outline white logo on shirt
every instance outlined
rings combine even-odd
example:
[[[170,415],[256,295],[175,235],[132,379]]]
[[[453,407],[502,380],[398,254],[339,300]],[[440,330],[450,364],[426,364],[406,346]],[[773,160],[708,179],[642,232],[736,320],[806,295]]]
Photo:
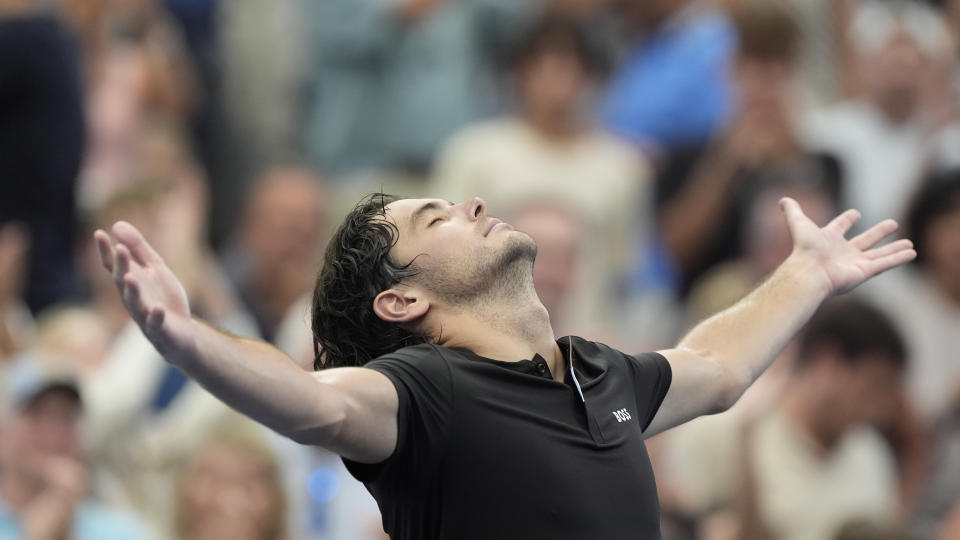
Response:
[[[612,413],[615,417],[619,423],[620,423],[633,419],[629,412],[625,407],[617,411],[613,411]]]

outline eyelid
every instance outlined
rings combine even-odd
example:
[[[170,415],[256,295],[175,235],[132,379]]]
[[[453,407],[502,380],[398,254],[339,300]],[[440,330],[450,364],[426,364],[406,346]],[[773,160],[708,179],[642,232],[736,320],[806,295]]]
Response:
[[[428,227],[432,226],[434,224],[438,221],[442,221],[444,219],[441,217],[436,217],[430,221],[428,225]]]

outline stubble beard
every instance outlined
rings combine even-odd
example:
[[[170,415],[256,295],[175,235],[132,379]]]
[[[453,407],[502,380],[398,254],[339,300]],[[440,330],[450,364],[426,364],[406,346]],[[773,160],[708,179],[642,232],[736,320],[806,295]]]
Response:
[[[429,281],[425,284],[436,293],[440,300],[451,306],[465,308],[478,307],[505,299],[517,298],[533,289],[532,272],[537,250],[536,245],[530,237],[525,235],[514,235],[505,242],[503,249],[484,260],[474,260],[464,261],[456,266],[439,269],[430,276],[422,276]]]

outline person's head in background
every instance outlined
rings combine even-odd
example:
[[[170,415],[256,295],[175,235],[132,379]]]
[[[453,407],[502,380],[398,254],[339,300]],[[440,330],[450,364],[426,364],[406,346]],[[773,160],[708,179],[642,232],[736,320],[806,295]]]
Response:
[[[281,167],[267,171],[251,192],[237,232],[239,245],[243,253],[246,274],[240,286],[248,299],[256,304],[254,312],[263,330],[270,334],[282,320],[291,305],[310,291],[328,234],[330,195],[321,178],[309,170],[293,167]]]
[[[174,512],[174,537],[180,540],[281,540],[286,538],[286,500],[276,459],[259,430],[248,422],[238,419],[232,420],[201,444],[187,460],[178,481]]]
[[[81,424],[82,409],[80,396],[76,381],[63,363],[32,354],[25,354],[9,366],[3,374],[0,410],[0,497],[5,505],[16,511],[29,505],[31,501],[46,491],[53,489],[75,502],[83,497],[85,488],[80,461],[82,457]]]
[[[917,250],[918,256],[913,265],[927,275],[935,286],[948,298],[960,306],[960,168],[930,176],[915,198],[908,213],[907,222],[909,237],[913,239]]]
[[[796,102],[796,78],[798,71],[798,51],[801,34],[795,15],[789,6],[782,2],[770,2],[762,0],[738,0],[730,2],[729,11],[737,34],[738,50],[730,73],[737,101],[727,134],[727,146],[744,161],[741,165],[748,167],[793,160],[801,151],[796,139],[792,116]]]
[[[749,109],[757,109],[771,115],[787,115],[796,103],[796,79],[798,71],[798,53],[802,35],[794,10],[787,3],[762,0],[732,0],[728,8],[736,31],[738,44],[733,76],[740,106]]]
[[[826,450],[832,449],[851,429],[863,425],[886,426],[892,421],[901,399],[902,379],[906,363],[906,349],[898,330],[883,312],[855,297],[844,297],[830,300],[823,305],[803,330],[795,366],[794,379],[787,396],[787,409],[796,423]]]
[[[514,72],[521,112],[526,121],[542,136],[552,139],[562,139],[576,135],[582,130],[588,117],[587,104],[593,82],[599,75],[604,63],[602,56],[591,44],[583,24],[572,19],[556,16],[547,16],[537,21],[521,38],[512,54],[511,64]]]
[[[658,26],[662,24],[675,14],[692,2],[694,0],[615,0],[614,4],[623,11],[632,27],[641,32],[651,31]]]
[[[533,238],[537,245],[537,257],[534,263],[533,272],[534,285],[541,301],[551,316],[551,323],[556,333],[564,324],[563,317],[573,306],[569,305],[575,284],[580,276],[580,262],[585,240],[584,225],[573,212],[561,206],[547,203],[529,205],[516,212],[510,221],[516,229],[525,232]]]
[[[953,47],[949,29],[938,11],[920,2],[889,1],[870,0],[859,4],[850,23],[848,41],[855,58],[856,78],[860,83],[865,98],[893,123],[902,123],[912,119],[920,106],[926,84],[930,82],[932,69],[936,66],[937,60]]]
[[[823,227],[838,211],[836,201],[824,184],[814,182],[795,183],[783,182],[764,187],[752,197],[747,207],[746,218],[741,230],[744,260],[758,278],[768,275],[787,258],[793,248],[793,242],[788,226],[779,209],[778,202],[782,197],[791,197],[799,203],[811,220]],[[803,174],[807,171],[791,171]]]

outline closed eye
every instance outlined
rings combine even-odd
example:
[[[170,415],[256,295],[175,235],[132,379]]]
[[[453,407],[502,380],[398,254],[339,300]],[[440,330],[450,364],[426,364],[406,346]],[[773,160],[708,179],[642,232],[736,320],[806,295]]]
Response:
[[[428,228],[439,222],[443,221],[443,218],[439,217],[432,219],[431,221],[428,225]]]

